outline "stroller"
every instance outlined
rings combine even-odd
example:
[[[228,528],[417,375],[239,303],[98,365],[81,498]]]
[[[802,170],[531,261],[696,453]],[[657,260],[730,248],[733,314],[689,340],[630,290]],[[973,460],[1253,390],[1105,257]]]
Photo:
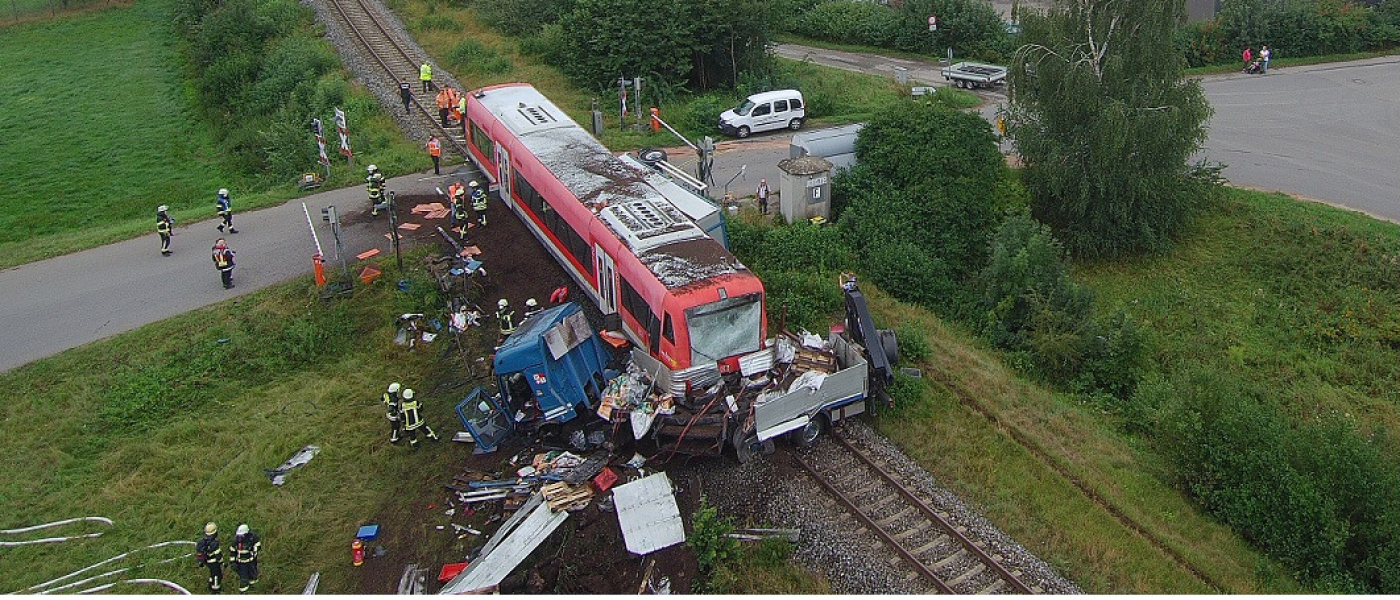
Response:
[[[1262,69],[1261,60],[1256,58],[1243,68],[1243,73],[1248,74],[1256,74],[1260,73]]]

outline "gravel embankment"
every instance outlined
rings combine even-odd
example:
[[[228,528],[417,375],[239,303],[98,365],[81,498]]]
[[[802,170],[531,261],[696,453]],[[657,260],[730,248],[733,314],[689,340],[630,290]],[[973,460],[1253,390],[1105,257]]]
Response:
[[[732,459],[695,461],[686,469],[692,477],[698,478],[709,501],[727,513],[741,516],[742,525],[797,528],[803,532],[793,555],[799,563],[829,578],[833,592],[847,594],[929,593],[929,587],[923,580],[907,578],[910,572],[895,554],[869,533],[806,474],[787,462],[781,451],[776,455],[738,466]],[[841,426],[841,433],[865,449],[892,472],[903,477],[906,486],[922,491],[935,509],[947,513],[949,522],[967,528],[967,536],[982,540],[1010,571],[1018,571],[1025,584],[1051,594],[1081,594],[1082,590],[1010,538],[950,492],[939,487],[933,477],[900,452],[893,444],[856,420]],[[818,447],[808,459],[817,460],[829,453]]]

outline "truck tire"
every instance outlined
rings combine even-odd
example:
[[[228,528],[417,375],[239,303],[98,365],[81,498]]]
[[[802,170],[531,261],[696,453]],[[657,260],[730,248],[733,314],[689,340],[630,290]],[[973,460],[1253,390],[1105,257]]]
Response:
[[[751,436],[746,431],[736,428],[732,436],[731,441],[735,454],[736,458],[740,464],[745,464],[756,456],[758,449],[754,447],[757,445],[756,437],[751,440]]]
[[[654,167],[658,162],[667,160],[667,154],[664,150],[656,148],[643,148],[637,152],[637,156],[640,161],[646,165]]]
[[[882,347],[890,364],[893,365],[899,363],[899,349],[896,334],[893,330],[879,330],[880,338]]]
[[[737,131],[737,137],[741,139],[746,138],[750,135],[750,130],[748,126],[740,126]]]
[[[791,440],[797,447],[805,449],[812,447],[826,430],[826,417],[819,414],[810,419],[805,426],[791,433]]]

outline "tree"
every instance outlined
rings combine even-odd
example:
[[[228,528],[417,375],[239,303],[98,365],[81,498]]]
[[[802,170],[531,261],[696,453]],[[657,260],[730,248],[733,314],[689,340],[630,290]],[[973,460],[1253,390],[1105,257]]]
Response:
[[[735,84],[738,72],[764,65],[767,59],[768,9],[761,0],[577,0],[571,10],[560,18],[553,58],[567,74],[584,84],[601,90],[614,86],[617,77],[639,75],[652,78],[652,84],[672,87],[690,84],[701,89]]]
[[[1175,29],[1184,19],[1183,0],[1144,2],[1124,0],[1059,0],[1060,6],[1042,15],[1029,15],[1023,22],[1026,44],[1016,51],[1009,75],[1011,87],[1007,126],[1025,165],[1023,179],[1031,195],[1034,216],[1052,227],[1073,254],[1090,257],[1111,256],[1167,247],[1194,207],[1193,194],[1199,190],[1189,161],[1206,139],[1205,124],[1212,112],[1197,81],[1184,79],[1184,59],[1173,43]]]
[[[968,306],[959,295],[967,293],[961,283],[980,270],[986,258],[988,237],[998,217],[999,184],[1006,169],[989,124],[977,115],[917,102],[902,102],[880,111],[864,128],[857,139],[857,165],[838,178],[833,189],[841,194],[837,199],[844,207],[838,222],[875,282],[894,295],[945,310],[960,310]]]

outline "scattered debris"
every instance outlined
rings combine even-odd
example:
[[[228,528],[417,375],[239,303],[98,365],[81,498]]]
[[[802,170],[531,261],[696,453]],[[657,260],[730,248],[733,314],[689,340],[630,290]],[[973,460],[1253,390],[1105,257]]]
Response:
[[[377,539],[379,532],[379,525],[375,524],[367,524],[359,528],[355,537],[367,542]]]
[[[306,464],[319,452],[320,448],[314,445],[308,445],[304,447],[276,469],[266,469],[265,472],[271,479],[273,485],[280,486],[284,484],[286,476],[292,471]]]
[[[438,577],[439,583],[446,583],[458,575],[467,567],[469,563],[465,562],[454,563],[446,564],[441,567]]]
[[[459,431],[454,434],[452,440],[453,442],[468,443],[474,442],[472,435],[468,432],[463,431]]]
[[[302,595],[314,595],[316,594],[320,579],[320,574],[318,570],[312,574],[303,590]]]
[[[572,486],[563,482],[557,482],[543,486],[541,491],[553,511],[574,511],[584,509],[593,497],[592,489],[585,485]]]
[[[644,593],[649,586],[654,571],[655,563],[655,559],[651,557],[647,557],[646,563],[640,585],[638,587],[637,594],[640,595]]]
[[[543,494],[534,494],[492,537],[478,558],[439,591],[443,594],[455,594],[468,592],[497,585],[537,547],[555,531],[569,515],[568,511],[554,512],[544,501]]]
[[[748,529],[737,529],[725,535],[727,537],[743,541],[762,541],[768,539],[784,539],[791,543],[797,543],[799,539],[801,531],[798,529],[773,529],[752,528]]]
[[[372,249],[355,256],[359,260],[365,260],[369,258],[379,254],[381,252],[377,249]]]
[[[602,493],[608,491],[619,479],[618,475],[610,468],[604,467],[601,472],[597,476],[593,478],[593,483],[594,487],[598,493]]]
[[[418,567],[417,563],[411,563],[405,566],[398,586],[397,595],[417,595],[426,593],[426,569]]]
[[[641,555],[685,542],[686,538],[680,513],[669,476],[662,472],[615,487],[613,493],[619,522],[628,551]]]

